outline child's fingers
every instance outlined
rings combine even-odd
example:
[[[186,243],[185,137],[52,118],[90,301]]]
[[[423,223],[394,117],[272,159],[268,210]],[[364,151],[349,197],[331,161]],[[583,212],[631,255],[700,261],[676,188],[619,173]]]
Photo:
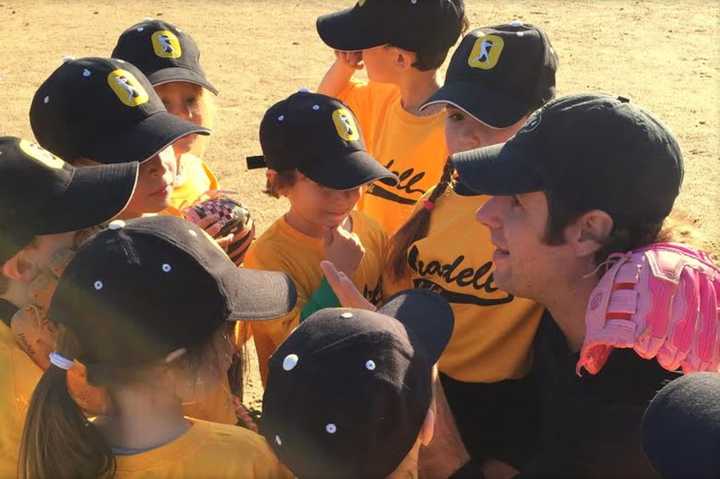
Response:
[[[373,311],[376,309],[357,289],[350,278],[344,273],[337,270],[332,262],[325,260],[320,262],[320,266],[330,286],[340,302],[342,306],[361,309],[365,309]]]

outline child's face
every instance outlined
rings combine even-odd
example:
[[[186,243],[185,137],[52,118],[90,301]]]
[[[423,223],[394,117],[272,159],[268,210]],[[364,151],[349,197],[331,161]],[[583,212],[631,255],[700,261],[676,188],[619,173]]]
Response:
[[[283,193],[289,200],[291,204],[291,212],[301,219],[315,232],[322,233],[343,223],[350,213],[359,199],[361,192],[361,187],[357,187],[346,190],[336,190],[322,186],[298,172],[296,182]]]
[[[512,126],[504,128],[493,128],[479,121],[470,115],[459,109],[448,105],[446,109],[447,114],[445,124],[445,132],[446,142],[450,153],[452,154],[469,150],[481,147],[489,146],[505,142],[516,133],[519,128],[524,124],[525,117]]]
[[[176,173],[176,160],[172,147],[168,147],[157,155],[141,164],[137,185],[129,204],[120,216],[127,219],[139,216],[146,213],[156,213],[168,208]]]
[[[202,103],[203,90],[201,86],[186,82],[177,81],[156,86],[155,90],[158,94],[163,102],[168,112],[181,118],[194,123],[199,126],[203,126],[204,114],[204,109]],[[177,156],[188,152],[197,138],[197,135],[192,134],[181,139],[173,145]]]
[[[21,252],[20,256],[26,267],[32,268],[35,273],[30,275],[34,278],[41,270],[48,268],[54,255],[59,251],[65,249],[71,249],[75,247],[75,243],[76,231],[62,233],[36,236],[31,244],[25,247]]]

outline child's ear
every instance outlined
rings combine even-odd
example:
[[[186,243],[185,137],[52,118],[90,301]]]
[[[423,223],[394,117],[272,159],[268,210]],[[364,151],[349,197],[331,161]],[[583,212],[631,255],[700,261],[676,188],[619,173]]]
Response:
[[[416,53],[396,47],[393,47],[394,55],[393,57],[395,66],[400,70],[404,70],[408,69],[412,67],[416,60]]]
[[[614,226],[614,222],[610,215],[604,211],[600,210],[592,210],[580,216],[572,225],[567,227],[565,232],[566,240],[573,248],[577,257],[584,257],[592,255],[600,249],[612,232]]]
[[[22,260],[21,257],[22,251],[16,254],[5,262],[2,267],[2,272],[4,276],[15,281],[28,283],[33,280],[32,269],[33,269],[27,262]]]

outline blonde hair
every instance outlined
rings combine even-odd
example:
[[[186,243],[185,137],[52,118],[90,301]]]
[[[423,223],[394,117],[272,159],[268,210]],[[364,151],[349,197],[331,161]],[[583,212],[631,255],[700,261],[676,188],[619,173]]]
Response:
[[[201,86],[198,98],[198,103],[203,120],[201,126],[212,130],[216,122],[217,108],[217,104],[213,94]],[[190,153],[202,159],[203,158],[210,141],[210,136],[204,135],[199,135],[193,144]]]

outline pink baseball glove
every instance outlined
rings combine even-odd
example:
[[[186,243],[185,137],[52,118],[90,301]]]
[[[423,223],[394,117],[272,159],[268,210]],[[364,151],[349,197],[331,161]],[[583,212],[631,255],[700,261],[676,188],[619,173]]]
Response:
[[[201,227],[221,245],[235,264],[240,265],[247,250],[255,237],[255,226],[248,210],[239,202],[227,196],[218,196],[199,202],[183,210],[183,218]]]
[[[586,336],[576,368],[578,375],[583,367],[593,375],[601,370],[613,348],[633,348],[641,358],[650,359],[655,358],[663,368],[673,371],[680,368],[686,373],[698,371],[720,371],[720,269],[706,253],[676,243],[657,243],[647,247],[621,254],[612,255],[610,259],[616,261],[604,275],[591,294],[586,313]]]

